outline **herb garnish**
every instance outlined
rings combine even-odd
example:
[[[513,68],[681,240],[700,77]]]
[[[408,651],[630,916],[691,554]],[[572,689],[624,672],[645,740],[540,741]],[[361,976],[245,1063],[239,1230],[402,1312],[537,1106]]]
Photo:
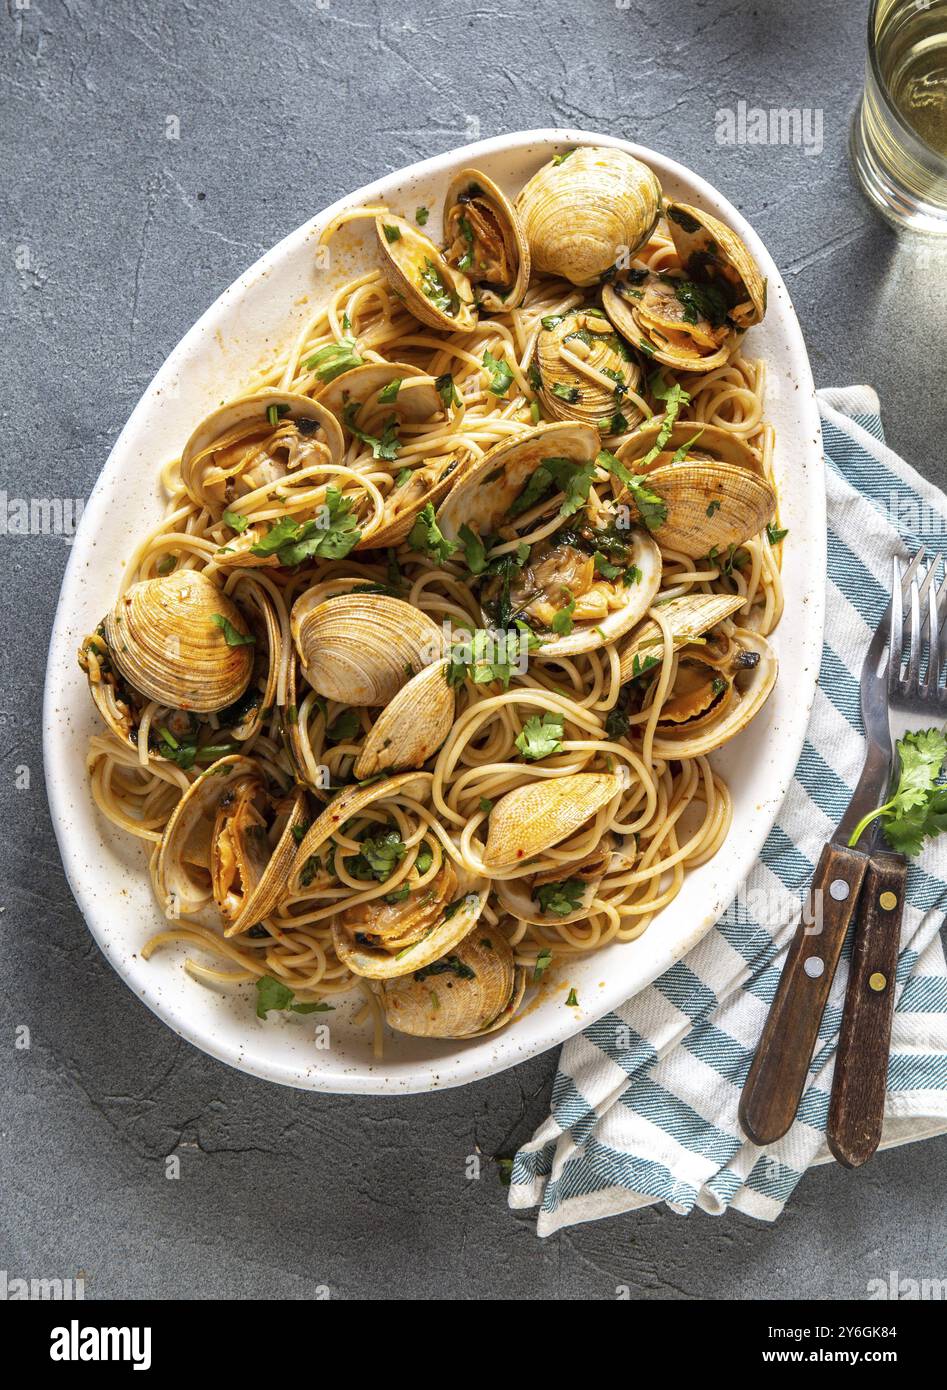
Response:
[[[564,717],[561,713],[546,712],[542,716],[532,715],[526,721],[520,734],[516,737],[515,745],[525,759],[529,761],[536,761],[552,755],[561,751],[564,728]]]
[[[303,363],[306,370],[315,371],[316,376],[322,381],[328,383],[344,372],[363,364],[363,359],[357,354],[355,339],[344,335],[338,343],[331,343],[317,350]]]
[[[256,981],[257,998],[256,1005],[256,1013],[259,1018],[266,1019],[268,1012],[288,1010],[300,1014],[307,1014],[318,1012],[334,1011],[334,1006],[324,1002],[306,1003],[294,1003],[294,991],[283,983],[271,977],[265,976]]]
[[[947,786],[936,780],[942,775],[947,754],[947,736],[936,727],[923,731],[908,732],[897,743],[900,768],[897,786],[889,800],[863,818],[850,836],[849,845],[854,847],[867,826],[880,817],[882,830],[892,850],[914,857],[920,854],[925,839],[934,837],[947,830]]]

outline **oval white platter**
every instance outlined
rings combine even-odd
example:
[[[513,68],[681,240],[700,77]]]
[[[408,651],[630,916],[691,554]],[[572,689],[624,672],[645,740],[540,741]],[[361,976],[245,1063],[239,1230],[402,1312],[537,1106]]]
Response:
[[[227,289],[178,344],[145,392],[111,452],[82,517],[63,584],[50,647],[44,703],[44,751],[48,794],[63,861],[74,895],[97,942],[122,978],[163,1021],[208,1054],[260,1077],[299,1088],[337,1092],[417,1092],[479,1080],[557,1045],[632,996],[692,949],[732,900],[762,847],[795,768],[807,725],[820,660],[825,582],[825,499],[819,421],[805,345],[783,281],[760,239],[733,206],[697,175],[658,153],[609,136],[561,129],[507,134],[425,160],[353,192],[286,237]],[[211,990],[183,970],[184,948],[160,949],[147,964],[140,956],[142,944],[163,922],[153,900],[143,850],[98,816],[90,797],[84,765],[86,742],[97,721],[75,655],[83,635],[95,627],[113,597],[125,563],[144,531],[161,517],[158,466],[178,454],[193,425],[217,404],[239,393],[249,378],[290,342],[332,288],[375,264],[367,223],[348,228],[329,268],[318,268],[315,246],[321,229],[344,206],[383,202],[409,218],[420,204],[432,209],[427,231],[438,239],[443,192],[455,170],[476,164],[512,194],[552,155],[580,143],[623,147],[655,169],[666,194],[710,210],[740,232],[769,280],[768,317],[747,336],[746,352],[768,360],[767,414],[777,429],[776,465],[781,523],[791,529],[784,550],[786,612],[773,640],[782,663],[777,689],[750,729],[715,758],[734,795],[734,820],[728,839],[713,860],[687,876],[681,892],[640,938],[553,967],[525,1013],[504,1031],[464,1043],[386,1035],[384,1060],[373,1059],[369,1030],[352,1022],[357,996],[328,1015],[255,1017],[251,986]],[[328,1046],[317,1046],[315,1031],[328,1020]],[[575,988],[580,1007],[564,1006],[569,989]]]

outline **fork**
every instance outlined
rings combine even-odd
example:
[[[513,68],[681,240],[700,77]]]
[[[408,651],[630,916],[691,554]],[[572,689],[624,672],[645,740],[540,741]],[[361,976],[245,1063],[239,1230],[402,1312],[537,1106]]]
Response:
[[[881,1138],[907,862],[904,855],[882,851],[880,820],[875,821],[870,832],[869,862],[858,905],[848,986],[838,1047],[826,1136],[833,1155],[847,1167],[861,1166],[875,1151]],[[885,692],[889,733],[942,721],[947,713],[947,687],[941,685],[940,599],[947,585],[932,583],[939,563],[934,559],[919,586],[916,565],[912,565],[907,622],[903,611],[902,586],[904,578],[896,557],[894,561]],[[907,661],[905,654],[905,626],[908,630]],[[928,609],[921,621],[922,605]]]
[[[936,571],[931,566],[918,587],[916,578],[924,553],[922,549],[911,559],[902,577],[899,569],[892,598],[869,645],[860,675],[861,709],[866,739],[865,762],[850,802],[836,830],[822,850],[762,1034],[742,1091],[739,1112],[742,1129],[759,1147],[773,1143],[790,1129],[806,1084],[815,1043],[846,934],[856,914],[869,864],[885,867],[881,859],[848,844],[865,813],[879,807],[891,779],[892,751],[883,660],[893,628],[897,633],[899,655],[903,644],[902,590],[918,596],[910,598],[912,610],[920,614],[921,594],[928,603]],[[857,1068],[847,1068],[848,1085],[839,1087],[839,1148],[850,1149],[855,1162],[858,1149],[848,1136],[849,1116],[858,1112]],[[875,900],[894,889],[876,889]]]

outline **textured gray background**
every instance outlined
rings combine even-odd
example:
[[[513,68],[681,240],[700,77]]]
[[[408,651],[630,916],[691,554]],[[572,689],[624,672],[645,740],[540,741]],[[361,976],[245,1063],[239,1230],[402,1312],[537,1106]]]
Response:
[[[924,244],[899,245],[852,189],[844,148],[861,74],[865,0],[637,1],[522,0],[329,0],[165,4],[158,0],[4,0],[0,15],[4,146],[1,292],[8,384],[2,395],[0,486],[11,495],[86,496],[116,436],[157,366],[202,310],[265,248],[343,192],[385,171],[463,143],[478,120],[481,134],[567,123],[648,142],[700,171],[747,213],[775,255],[800,313],[818,385],[870,380],[881,392],[890,441],[929,476],[947,483],[943,373],[945,254]],[[544,1116],[555,1057],[548,1056],[469,1089],[415,1099],[322,1098],[280,1090],[227,1069],[178,1040],[136,1001],[92,945],[61,872],[42,789],[39,715],[45,648],[67,551],[61,538],[0,539],[3,609],[0,976],[0,1039],[5,1039],[0,1116],[0,1265],[13,1275],[66,1276],[85,1270],[88,1296],[309,1296],[322,1284],[336,1297],[611,1297],[621,1283],[643,1298],[857,1296],[877,1274],[943,1275],[946,1139],[882,1155],[856,1176],[828,1167],[806,1178],[777,1227],[649,1210],[537,1241],[531,1216],[509,1214],[494,1170],[466,1182],[463,1161],[477,1143],[488,1153],[510,1153]],[[744,99],[751,105],[824,107],[825,152],[810,158],[799,148],[724,148],[715,143],[714,112]],[[182,1180],[166,1181],[163,1160],[173,1151],[182,1157]],[[29,1024],[32,1050],[12,1050],[13,1029]],[[31,788],[15,790],[14,768],[31,769]],[[165,139],[167,116],[180,117],[180,141]]]

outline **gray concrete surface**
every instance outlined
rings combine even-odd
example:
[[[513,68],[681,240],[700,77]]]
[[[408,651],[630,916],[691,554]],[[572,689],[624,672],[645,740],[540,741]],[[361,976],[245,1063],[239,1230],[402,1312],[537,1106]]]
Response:
[[[156,0],[6,0],[0,12],[0,70],[4,133],[1,297],[6,350],[0,487],[12,496],[86,496],[122,424],[161,360],[198,315],[261,251],[336,196],[384,171],[457,145],[473,134],[569,123],[649,142],[705,174],[750,216],[784,272],[802,321],[819,385],[869,380],[881,391],[890,441],[930,477],[947,484],[943,387],[946,259],[931,246],[898,244],[853,190],[846,161],[847,130],[861,78],[865,0],[675,1],[476,0],[468,6],[442,0],[236,0],[168,5]],[[137,1002],[91,944],[62,874],[42,790],[39,712],[46,643],[67,551],[60,537],[1,537],[2,572],[0,1030],[0,1266],[12,1276],[86,1275],[88,1296],[309,1297],[322,1285],[336,1298],[611,1298],[620,1283],[642,1298],[863,1296],[867,1281],[894,1268],[914,1277],[944,1275],[945,1139],[883,1155],[855,1176],[830,1167],[809,1175],[774,1229],[738,1217],[682,1219],[656,1209],[537,1241],[530,1216],[511,1216],[494,1172],[468,1183],[463,1162],[473,1148],[508,1154],[544,1115],[554,1055],[465,1090],[416,1099],[322,1098],[287,1092],[237,1074],[181,1043]],[[740,103],[822,109],[825,149],[726,147],[715,140],[715,111]],[[181,1181],[164,1177],[170,1152],[182,1159]],[[31,1028],[30,1051],[12,1046],[20,1024]],[[169,117],[179,117],[180,140],[166,139]]]

